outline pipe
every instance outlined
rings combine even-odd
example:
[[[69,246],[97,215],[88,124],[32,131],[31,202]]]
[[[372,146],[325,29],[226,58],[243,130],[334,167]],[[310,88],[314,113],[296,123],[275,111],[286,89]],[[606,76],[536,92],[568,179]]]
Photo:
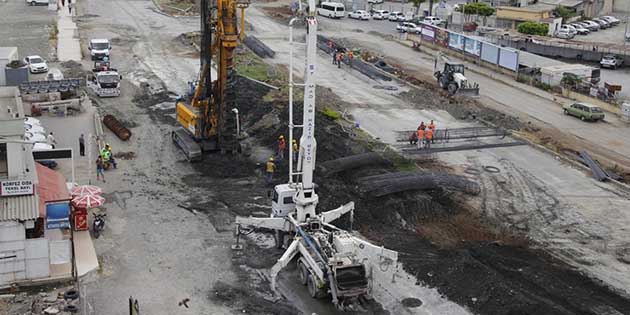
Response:
[[[130,130],[125,127],[112,115],[109,114],[104,116],[103,121],[104,124],[122,140],[125,141],[129,139],[131,135],[132,134]]]
[[[293,37],[293,25],[299,18],[295,17],[290,20],[289,25],[289,44],[290,48],[289,65],[289,139],[289,160],[289,179],[288,183],[291,184],[293,183],[294,172],[293,165],[293,131],[294,127],[293,118],[293,90],[294,86],[293,77],[293,56],[294,52]]]

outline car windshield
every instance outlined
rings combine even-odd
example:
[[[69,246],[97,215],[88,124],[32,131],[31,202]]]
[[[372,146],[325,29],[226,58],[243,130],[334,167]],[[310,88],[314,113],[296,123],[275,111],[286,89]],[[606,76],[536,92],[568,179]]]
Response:
[[[615,58],[615,56],[609,55],[605,56],[602,58],[605,60],[614,60]]]
[[[104,49],[108,49],[109,46],[108,43],[93,43],[93,49],[97,49],[100,50]]]
[[[590,108],[591,112],[596,113],[600,113],[603,111],[598,107],[592,107]]]
[[[30,61],[32,63],[42,63],[44,62],[43,59],[42,59],[38,57],[34,58],[31,58]]]
[[[101,83],[115,83],[119,81],[119,76],[117,75],[112,74],[110,75],[99,75],[98,77],[98,81]]]

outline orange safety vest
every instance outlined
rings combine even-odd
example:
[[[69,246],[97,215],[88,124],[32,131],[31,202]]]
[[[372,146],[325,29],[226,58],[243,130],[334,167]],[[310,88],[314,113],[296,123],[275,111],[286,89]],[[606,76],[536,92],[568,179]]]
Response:
[[[351,51],[349,51],[347,55],[349,59],[353,59],[353,52]]]
[[[425,134],[424,130],[420,129],[417,131],[418,137],[418,139],[424,139],[424,132]]]
[[[428,129],[426,133],[426,139],[428,140],[432,140],[433,136],[433,131],[432,129]]]

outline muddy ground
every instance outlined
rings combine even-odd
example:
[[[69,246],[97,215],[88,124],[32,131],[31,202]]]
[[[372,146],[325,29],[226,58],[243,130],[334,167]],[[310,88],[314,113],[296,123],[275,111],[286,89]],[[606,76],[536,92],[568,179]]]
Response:
[[[630,310],[630,301],[546,254],[518,235],[514,235],[476,217],[464,205],[464,196],[447,191],[401,193],[380,198],[373,198],[362,193],[354,179],[362,176],[397,170],[395,166],[388,168],[355,170],[331,176],[317,172],[316,179],[319,186],[320,210],[330,209],[349,201],[356,201],[355,228],[375,242],[399,251],[405,269],[424,284],[437,288],[444,296],[481,314],[600,314],[614,309],[624,314]],[[250,157],[213,154],[206,157],[203,162],[194,165],[201,176],[183,178],[184,183],[213,192],[203,198],[193,198],[188,201],[189,208],[208,215],[218,231],[232,231],[233,216],[266,213],[266,193],[271,187],[262,185],[262,161]],[[238,79],[239,109],[244,128],[250,135],[248,140],[256,146],[273,147],[278,135],[286,132],[287,109],[284,100],[277,99],[272,103],[264,100],[270,90],[247,80]],[[347,123],[335,120],[319,112],[317,118],[318,162],[364,152],[381,145],[367,138],[359,131],[352,131]],[[291,314],[296,312],[287,301],[273,301],[265,280],[245,288],[234,288],[219,282],[208,296],[213,301],[259,314]],[[282,252],[274,248],[257,247],[250,243],[246,252],[232,256],[234,267],[247,271],[270,268]],[[434,100],[436,106],[443,108],[448,104],[461,108],[435,91],[426,89],[421,95],[407,96]],[[335,108],[343,104],[327,89],[318,89],[319,103]],[[161,123],[173,124],[172,110],[151,112],[151,117]],[[496,116],[467,111],[457,116],[464,119],[493,118],[499,122],[507,121]],[[284,182],[287,164],[280,162],[276,183]],[[140,107],[152,106],[163,102],[165,98],[159,97],[152,101],[145,98]],[[243,200],[244,193],[257,197],[252,200]],[[258,291],[258,295],[250,295],[249,290]],[[296,110],[295,117],[300,117],[300,111]]]

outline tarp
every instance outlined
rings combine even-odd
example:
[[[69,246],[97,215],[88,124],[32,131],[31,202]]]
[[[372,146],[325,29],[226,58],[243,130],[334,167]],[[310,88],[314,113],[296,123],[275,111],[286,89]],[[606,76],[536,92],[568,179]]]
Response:
[[[481,59],[485,61],[489,62],[493,64],[497,64],[498,60],[499,52],[499,47],[489,43],[484,42],[482,43],[481,54]]]
[[[450,47],[457,50],[463,50],[463,41],[464,37],[461,35],[456,33],[450,32],[449,37],[449,47]]]
[[[471,38],[465,37],[465,42],[464,40],[465,45],[464,50],[468,53],[478,56],[480,55],[480,42],[476,40]]]
[[[499,65],[502,67],[515,71],[518,69],[518,52],[512,49],[500,48],[500,52]]]

